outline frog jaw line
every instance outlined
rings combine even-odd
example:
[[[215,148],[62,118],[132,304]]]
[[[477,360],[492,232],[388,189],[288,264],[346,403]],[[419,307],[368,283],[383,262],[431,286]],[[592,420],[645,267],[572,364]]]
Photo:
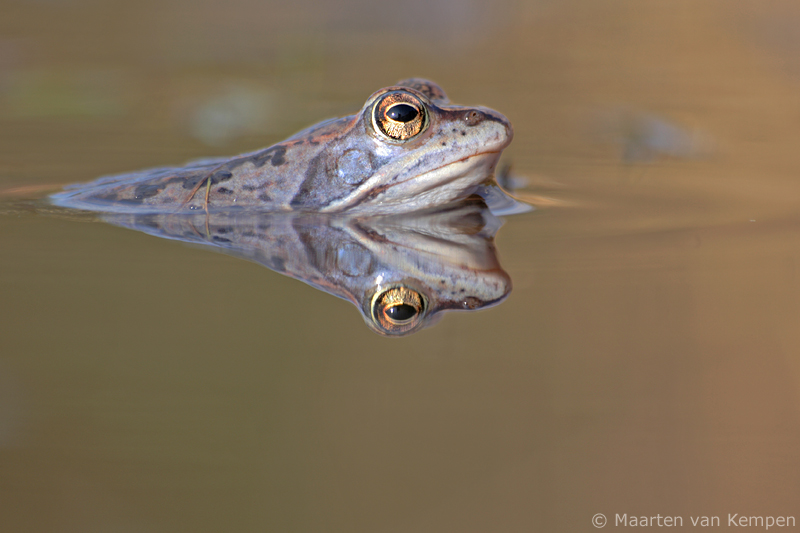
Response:
[[[354,212],[361,210],[379,213],[407,212],[421,209],[468,196],[473,192],[473,188],[492,176],[502,150],[489,150],[451,161],[420,174],[395,183],[390,183],[378,188],[368,188],[358,191],[326,207],[323,211],[334,212],[346,210]],[[452,187],[456,182],[461,182],[458,187]]]

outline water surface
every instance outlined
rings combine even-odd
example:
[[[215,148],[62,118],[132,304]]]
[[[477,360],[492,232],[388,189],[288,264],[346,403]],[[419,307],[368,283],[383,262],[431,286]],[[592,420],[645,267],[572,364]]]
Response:
[[[590,531],[594,513],[617,514],[682,516],[742,514],[800,517],[800,333],[800,209],[797,36],[799,11],[791,2],[504,2],[486,13],[479,3],[412,3],[419,17],[398,20],[394,4],[355,1],[288,7],[252,2],[39,2],[6,1],[0,26],[0,368],[0,518],[7,531]],[[320,119],[354,112],[373,91],[410,76],[431,77],[458,103],[489,105],[514,123],[515,139],[503,158],[528,185],[517,191],[540,209],[507,218],[494,243],[515,287],[503,305],[475,313],[451,313],[435,326],[398,340],[371,333],[352,305],[248,261],[140,233],[28,201],[62,185],[108,174],[243,152],[271,144]]]

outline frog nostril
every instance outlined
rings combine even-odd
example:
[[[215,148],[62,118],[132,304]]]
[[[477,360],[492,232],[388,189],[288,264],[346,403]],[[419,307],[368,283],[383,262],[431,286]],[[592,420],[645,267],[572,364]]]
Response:
[[[464,119],[468,126],[474,126],[482,122],[485,118],[484,114],[476,110],[472,110],[466,114]]]

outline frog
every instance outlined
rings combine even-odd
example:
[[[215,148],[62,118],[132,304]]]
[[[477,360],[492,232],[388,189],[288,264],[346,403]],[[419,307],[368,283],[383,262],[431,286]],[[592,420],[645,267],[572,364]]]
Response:
[[[442,88],[431,80],[410,78],[374,92],[356,114],[324,121],[267,148],[233,157],[198,161],[182,167],[165,167],[101,178],[93,182],[71,186],[50,198],[58,206],[101,212],[132,213],[165,213],[243,209],[256,211],[367,214],[384,215],[425,209],[469,197],[483,184],[491,181],[500,155],[513,139],[513,127],[504,115],[487,107],[453,105]]]

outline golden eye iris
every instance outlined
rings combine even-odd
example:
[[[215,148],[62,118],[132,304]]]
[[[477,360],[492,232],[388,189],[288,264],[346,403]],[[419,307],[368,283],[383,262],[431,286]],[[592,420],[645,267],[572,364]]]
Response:
[[[376,129],[391,139],[398,141],[406,141],[416,136],[424,130],[427,122],[425,108],[422,102],[416,97],[410,93],[401,91],[386,93],[377,103],[374,108],[373,118]]]
[[[378,294],[372,300],[372,316],[375,323],[385,332],[391,334],[400,334],[408,332],[419,324],[424,314],[425,308],[425,301],[421,294],[411,289],[404,287],[395,287]]]

